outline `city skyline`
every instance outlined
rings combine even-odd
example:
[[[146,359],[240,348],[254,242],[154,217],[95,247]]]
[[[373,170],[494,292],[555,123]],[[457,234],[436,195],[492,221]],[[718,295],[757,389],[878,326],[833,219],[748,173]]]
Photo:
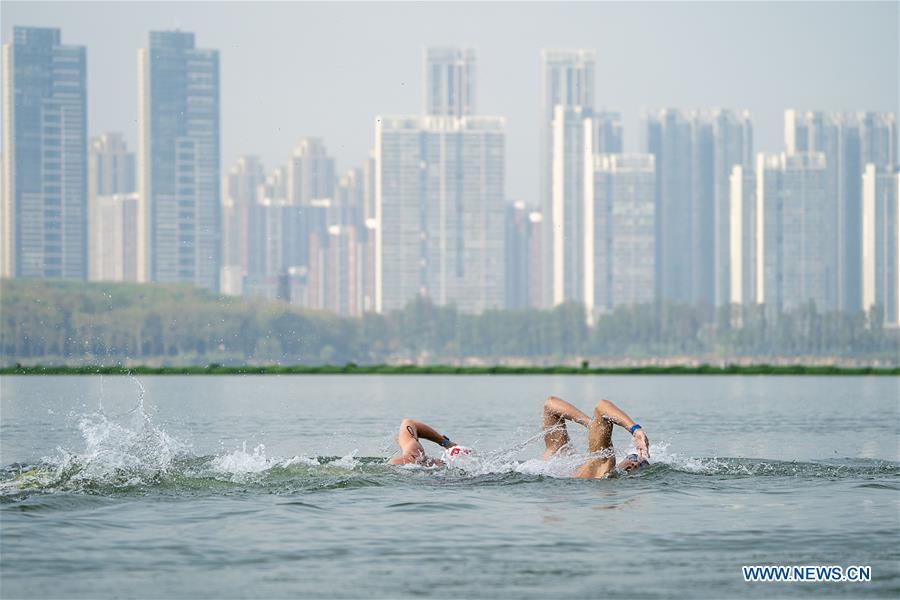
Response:
[[[781,308],[812,302],[826,310],[856,310],[895,300],[896,276],[896,214],[897,124],[895,112],[827,111],[792,104],[783,109],[783,151],[754,151],[754,123],[747,109],[648,109],[641,114],[639,153],[629,152],[621,112],[595,105],[597,52],[590,48],[541,50],[540,182],[543,216],[542,240],[534,239],[521,214],[508,211],[506,117],[478,112],[480,57],[472,46],[425,46],[421,51],[420,110],[404,115],[395,110],[375,113],[374,146],[367,160],[342,170],[323,136],[302,136],[282,164],[267,172],[262,161],[244,154],[254,165],[244,183],[222,176],[219,48],[197,48],[195,31],[147,31],[147,45],[137,50],[139,133],[136,164],[123,135],[112,131],[87,140],[86,46],[63,45],[61,28],[15,27],[15,44],[4,44],[6,96],[4,219],[12,219],[12,276],[187,283],[225,293],[258,295],[308,307],[357,314],[400,309],[417,296],[473,313],[517,305],[509,291],[543,281],[538,308],[581,301],[591,322],[596,311],[660,300],[714,308],[736,297]],[[731,170],[755,163],[756,198],[744,197],[744,173]],[[527,256],[536,278],[521,278],[507,263],[507,251],[519,261]],[[863,215],[863,168],[874,162],[865,207]]]
[[[147,31],[179,27],[193,32],[208,47],[222,51],[222,165],[232,165],[240,156],[254,154],[267,166],[279,165],[301,137],[324,137],[341,173],[363,162],[374,144],[372,123],[376,114],[419,114],[422,105],[423,47],[431,45],[473,46],[478,54],[478,113],[503,115],[508,118],[507,197],[539,207],[540,132],[534,125],[540,110],[540,50],[544,48],[586,48],[596,52],[595,106],[622,112],[626,152],[639,152],[640,120],[644,110],[671,107],[685,110],[718,107],[751,111],[757,151],[780,152],[784,108],[897,111],[897,5],[889,3],[773,5],[657,4],[541,5],[468,5],[469,19],[447,5],[267,4],[245,7],[240,4],[180,4],[175,18],[170,5],[66,3],[7,3],[3,7],[3,42],[9,41],[13,25],[63,27],[67,43],[87,46],[89,99],[88,135],[92,137],[106,131],[121,131],[130,148],[138,148],[135,51],[145,43]],[[505,45],[497,38],[495,24],[510,16],[530,34]],[[692,39],[679,39],[677,26],[691,19]],[[356,41],[344,44],[331,40],[336,31]],[[253,36],[254,25],[268,27],[272,35]],[[374,43],[383,34],[393,39],[389,49]],[[765,27],[765,43],[752,34],[754,26]],[[279,69],[279,56],[290,56],[290,69]],[[303,23],[302,35],[289,32],[290,23]],[[209,20],[210,6],[216,6],[216,19]],[[806,27],[789,27],[798,18]],[[357,45],[372,42],[361,54]],[[241,44],[245,34],[254,44]]]

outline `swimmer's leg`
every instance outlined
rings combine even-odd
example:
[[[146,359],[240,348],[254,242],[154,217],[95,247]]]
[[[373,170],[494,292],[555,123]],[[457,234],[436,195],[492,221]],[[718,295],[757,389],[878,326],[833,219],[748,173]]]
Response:
[[[604,399],[595,406],[594,413],[594,418],[591,422],[588,428],[588,451],[592,453],[610,450],[613,448],[612,441],[613,422],[609,419],[605,413]]]
[[[565,422],[569,420],[574,421],[586,427],[590,424],[590,418],[576,407],[565,401],[554,396],[549,396],[543,405],[542,424],[542,429],[545,433],[544,437],[546,448],[543,459],[547,460],[569,444],[569,437]]]
[[[614,474],[616,463],[612,442],[612,434],[613,422],[607,418],[605,401],[601,400],[594,409],[594,418],[588,426],[588,450],[590,454],[599,453],[599,456],[590,459],[576,471],[575,476],[585,478],[601,478]]]

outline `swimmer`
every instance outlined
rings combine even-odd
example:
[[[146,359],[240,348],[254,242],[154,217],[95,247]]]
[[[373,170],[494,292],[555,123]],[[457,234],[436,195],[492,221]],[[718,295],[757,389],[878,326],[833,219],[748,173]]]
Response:
[[[600,478],[615,476],[617,467],[612,444],[612,425],[618,425],[628,430],[632,434],[637,454],[629,454],[618,466],[619,470],[627,472],[649,464],[649,440],[639,425],[610,401],[602,400],[595,406],[593,419],[568,402],[551,395],[544,403],[542,421],[546,449],[544,456],[545,461],[558,454],[571,453],[570,441],[565,421],[571,420],[588,428],[588,450],[591,454],[600,453],[598,457],[590,459],[575,472],[575,477],[586,478]],[[391,458],[387,463],[394,465],[414,464],[424,466],[444,466],[444,461],[428,457],[420,441],[421,437],[447,449],[458,447],[456,443],[427,424],[407,418],[400,422],[398,437],[400,454]],[[470,449],[459,446],[466,455],[472,453]]]
[[[542,418],[542,428],[545,432],[545,460],[559,454],[571,453],[570,441],[566,425],[567,420],[573,421],[588,428],[588,450],[591,454],[602,453],[600,457],[590,459],[575,471],[575,477],[584,478],[601,478],[615,476],[617,467],[612,442],[613,425],[619,425],[632,434],[637,454],[629,454],[618,466],[621,471],[628,472],[649,464],[649,441],[641,426],[636,423],[623,411],[610,401],[601,399],[595,407],[593,420],[572,404],[551,395],[544,403]]]
[[[443,461],[429,457],[419,441],[420,437],[433,442],[447,449],[458,446],[446,436],[439,433],[433,428],[424,423],[407,418],[401,421],[398,436],[398,442],[400,449],[400,455],[391,458],[387,464],[396,465],[414,464],[424,466],[444,466]]]

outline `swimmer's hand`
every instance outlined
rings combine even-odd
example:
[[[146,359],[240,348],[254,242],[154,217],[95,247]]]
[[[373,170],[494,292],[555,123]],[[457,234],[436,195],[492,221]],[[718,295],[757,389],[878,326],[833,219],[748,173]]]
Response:
[[[633,441],[639,457],[642,459],[649,459],[650,456],[649,451],[649,447],[650,443],[648,438],[642,429],[637,429],[633,435]]]

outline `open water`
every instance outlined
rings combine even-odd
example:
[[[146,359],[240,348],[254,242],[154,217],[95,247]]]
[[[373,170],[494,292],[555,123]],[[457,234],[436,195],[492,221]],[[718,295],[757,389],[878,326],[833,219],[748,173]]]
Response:
[[[487,376],[175,376],[167,377],[3,377],[0,384],[0,594],[4,598],[136,597],[159,598],[305,597],[578,598],[899,597],[900,588],[900,387],[893,377]],[[539,419],[542,400],[552,392],[587,410],[601,397],[612,399],[643,425],[651,441],[652,467],[611,481],[571,479],[578,458],[542,462]],[[451,470],[387,466],[399,421],[406,415],[426,422],[478,452],[471,461]],[[871,565],[871,583],[745,583],[741,565]],[[618,428],[614,438],[619,456],[629,451],[629,435]],[[576,447],[586,448],[585,430],[570,425]]]

